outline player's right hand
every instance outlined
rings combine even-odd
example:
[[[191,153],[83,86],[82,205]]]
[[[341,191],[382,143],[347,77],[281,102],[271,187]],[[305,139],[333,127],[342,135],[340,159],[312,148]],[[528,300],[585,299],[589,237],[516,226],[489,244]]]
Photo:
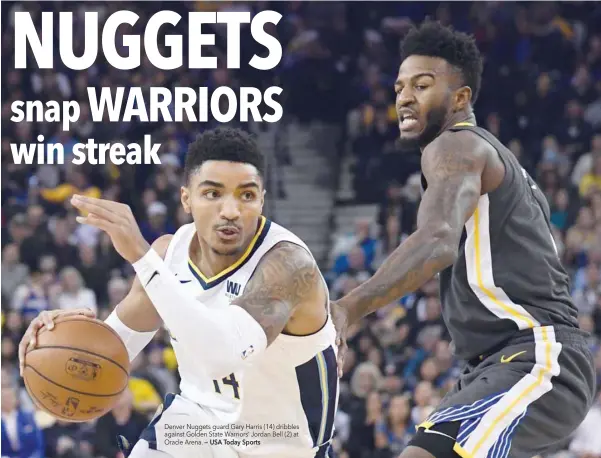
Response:
[[[330,309],[332,318],[336,331],[336,343],[338,351],[337,357],[338,371],[338,376],[342,377],[343,373],[344,361],[348,348],[346,340],[348,328],[348,314],[346,310],[335,301],[330,301]]]
[[[92,318],[96,318],[95,312],[87,308],[81,308],[83,309],[64,310],[60,310],[43,311],[35,318],[31,322],[20,342],[18,352],[20,371],[22,377],[25,364],[25,356],[27,352],[35,348],[37,341],[37,334],[40,329],[45,326],[50,332],[54,327],[54,319],[64,316],[71,316],[80,315]]]

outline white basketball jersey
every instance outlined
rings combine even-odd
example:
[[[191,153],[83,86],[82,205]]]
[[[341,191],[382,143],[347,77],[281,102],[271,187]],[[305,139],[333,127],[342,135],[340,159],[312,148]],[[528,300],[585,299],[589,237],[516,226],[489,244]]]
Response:
[[[338,383],[336,358],[335,329],[328,313],[327,322],[320,330],[310,336],[293,336],[282,333],[249,368],[219,380],[212,380],[198,365],[195,356],[200,349],[189,348],[172,338],[172,344],[178,363],[181,378],[180,389],[183,396],[212,411],[219,419],[233,425],[227,438],[236,440],[233,446],[242,456],[315,457],[325,456],[333,433],[334,417],[338,401]],[[310,251],[298,237],[279,225],[261,217],[260,227],[247,250],[237,262],[213,278],[206,278],[189,258],[190,243],[196,235],[194,224],[183,225],[174,235],[167,250],[165,261],[189,293],[208,307],[227,307],[234,298],[241,295],[261,259],[273,246],[282,241],[292,242]]]

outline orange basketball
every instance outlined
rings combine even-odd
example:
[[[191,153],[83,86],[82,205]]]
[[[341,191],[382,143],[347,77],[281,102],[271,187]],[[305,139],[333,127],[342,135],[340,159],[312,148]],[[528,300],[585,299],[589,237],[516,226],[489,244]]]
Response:
[[[26,354],[23,376],[27,390],[37,406],[58,419],[74,422],[82,422],[97,418],[111,410],[128,384],[130,366],[127,350],[117,333],[102,321],[81,316],[68,316],[54,319],[55,327],[50,331],[43,327],[38,333],[37,346]]]

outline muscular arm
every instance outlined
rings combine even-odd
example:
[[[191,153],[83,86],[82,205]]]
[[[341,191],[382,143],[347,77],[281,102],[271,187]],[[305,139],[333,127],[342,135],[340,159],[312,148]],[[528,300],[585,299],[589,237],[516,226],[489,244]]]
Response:
[[[227,307],[210,307],[191,296],[152,249],[133,265],[140,278],[142,286],[152,301],[154,306],[175,339],[196,350],[198,364],[213,378],[223,377],[237,371],[250,362],[271,344],[283,329],[291,316],[301,305],[312,299],[314,294],[319,294],[320,283],[317,268],[308,253],[300,247],[283,242],[275,247],[262,259],[244,293]]]
[[[467,132],[448,132],[441,135],[425,149],[422,155],[422,171],[429,185],[422,198],[417,217],[417,230],[389,256],[375,274],[368,280],[339,301],[339,305],[348,309],[349,323],[354,323],[362,317],[398,299],[420,287],[433,276],[451,265],[455,261],[463,226],[476,209],[481,192],[481,177],[486,163],[487,151],[482,148],[473,135]]]
[[[281,242],[265,255],[245,289],[244,294],[232,302],[246,311],[261,326],[267,337],[267,345],[271,344],[282,331],[295,311],[301,306],[318,297],[320,290],[320,277],[318,269],[314,261],[304,248],[289,242]]]

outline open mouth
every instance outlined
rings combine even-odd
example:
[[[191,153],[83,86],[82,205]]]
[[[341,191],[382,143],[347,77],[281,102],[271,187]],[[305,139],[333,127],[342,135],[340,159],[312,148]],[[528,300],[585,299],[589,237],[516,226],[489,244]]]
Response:
[[[239,234],[239,230],[237,228],[231,227],[225,227],[217,230],[217,233],[221,239],[226,240],[232,240],[237,238]]]
[[[401,131],[409,131],[415,129],[418,125],[418,120],[416,116],[412,113],[407,112],[400,114],[400,118],[399,127]]]

